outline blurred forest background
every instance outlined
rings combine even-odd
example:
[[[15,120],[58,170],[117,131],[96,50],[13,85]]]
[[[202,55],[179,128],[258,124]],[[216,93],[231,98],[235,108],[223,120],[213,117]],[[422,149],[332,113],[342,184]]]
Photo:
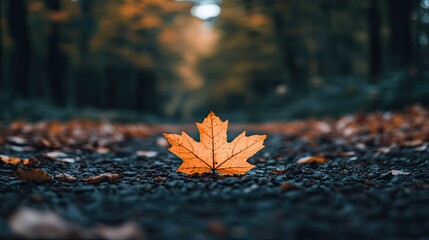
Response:
[[[429,104],[429,0],[323,0],[313,1],[291,0],[203,0],[197,1],[147,0],[1,0],[1,51],[0,120],[84,117],[93,118],[108,118],[122,121],[176,119],[188,119],[206,115],[211,109],[220,114],[226,114],[234,120],[259,121],[298,118],[379,109],[398,109],[409,103]]]

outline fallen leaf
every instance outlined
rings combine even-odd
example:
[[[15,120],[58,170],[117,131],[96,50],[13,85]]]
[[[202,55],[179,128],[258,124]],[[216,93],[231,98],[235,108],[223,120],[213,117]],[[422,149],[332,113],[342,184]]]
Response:
[[[416,184],[415,183],[414,188],[419,189],[429,189],[429,184]]]
[[[413,149],[416,151],[425,151],[427,148],[428,144],[426,143],[422,145]]]
[[[9,221],[9,225],[11,230],[14,234],[27,239],[66,239],[71,236],[73,231],[70,225],[62,219],[57,215],[51,212],[42,212],[34,210],[27,208],[19,208],[11,217]]]
[[[384,174],[385,175],[390,174],[394,176],[401,175],[409,175],[410,173],[411,172],[407,172],[400,170],[392,170]]]
[[[328,123],[324,122],[318,122],[316,126],[317,126],[319,130],[323,133],[328,133],[332,131],[332,128]]]
[[[29,169],[19,168],[16,170],[17,174],[17,178],[18,178],[24,181],[44,182],[50,182],[53,180],[52,177],[43,170],[39,168],[31,168]]]
[[[18,152],[30,152],[35,150],[33,147],[29,146],[19,146],[14,145],[10,146],[6,146],[13,151]]]
[[[164,182],[165,180],[163,177],[159,176],[158,176],[154,178],[154,181],[157,182]]]
[[[413,140],[411,141],[407,141],[403,143],[403,146],[408,147],[417,147],[422,145],[425,143],[421,140]]]
[[[295,162],[298,164],[302,164],[319,163],[323,163],[327,161],[326,158],[322,157],[315,157],[309,156],[311,157],[305,157],[301,158]]]
[[[162,147],[167,147],[168,145],[168,143],[166,139],[161,137],[160,136],[157,140],[157,145],[161,146]]]
[[[390,152],[393,147],[393,146],[391,147],[381,147],[378,149],[377,149],[376,153],[379,154],[386,154]]]
[[[142,157],[152,158],[158,156],[158,152],[156,151],[137,151],[137,156]]]
[[[398,170],[391,170],[391,174],[395,176],[400,175],[407,175],[412,174],[410,172],[406,172]]]
[[[87,182],[91,184],[97,184],[103,182],[115,183],[119,181],[122,177],[122,175],[118,174],[106,173],[104,173],[99,175],[86,178],[83,178],[82,181]]]
[[[27,139],[26,139],[22,137],[16,136],[11,136],[7,138],[8,142],[13,143],[11,144],[23,145],[27,143]]]
[[[69,158],[68,155],[62,152],[56,151],[52,151],[54,152],[48,152],[41,155],[52,160],[59,161],[59,162],[74,163],[75,161],[75,159],[73,158]]]
[[[24,207],[19,209],[10,217],[9,222],[10,229],[15,238],[18,236],[27,239],[106,239],[110,240],[115,239],[133,239],[140,240],[147,239],[145,232],[136,224],[131,222],[127,222],[118,226],[113,226],[99,225],[92,228],[84,228],[76,224],[67,221],[54,212],[48,211],[40,211]]]
[[[361,143],[357,143],[355,146],[357,149],[362,150],[366,150],[367,148],[365,144]]]
[[[43,154],[43,156],[50,158],[56,158],[63,157],[67,157],[67,154],[66,154],[62,152],[56,151],[52,151],[54,152],[48,152]]]
[[[286,170],[282,170],[276,169],[271,171],[272,173],[277,175],[282,174],[286,172]]]
[[[75,182],[77,179],[73,176],[69,174],[65,173],[61,173],[57,175],[54,177],[60,181],[71,183],[71,182]]]
[[[20,164],[25,165],[29,165],[37,162],[37,160],[35,159],[30,158],[28,159],[20,158],[16,157],[12,157],[4,155],[0,155],[0,159],[3,163],[8,164],[15,165]]]
[[[70,163],[74,163],[75,161],[75,159],[73,158],[56,158],[58,159],[54,159],[61,162]]]
[[[225,238],[225,237],[227,233],[227,229],[224,223],[220,221],[216,220],[212,220],[208,222],[208,230],[214,235],[221,238]]]
[[[30,201],[33,203],[41,204],[43,201],[43,199],[41,195],[37,194],[32,194],[30,197]]]
[[[366,180],[365,180],[362,182],[366,185],[371,186],[377,186],[377,184],[373,182]]]
[[[353,151],[337,151],[339,152],[335,152],[323,154],[324,157],[351,157],[356,155],[357,154]]]
[[[282,184],[281,183],[280,189],[284,191],[293,190],[299,189],[299,187],[294,184],[287,182]]]
[[[99,147],[95,149],[94,150],[94,151],[100,154],[106,154],[110,152],[110,149],[109,149],[105,147]]]
[[[174,134],[163,134],[171,145],[169,151],[175,154],[184,161],[176,171],[188,174],[214,172],[224,175],[243,174],[255,166],[245,161],[265,146],[263,144],[266,135],[259,135],[247,136],[245,131],[238,136],[230,143],[227,142],[227,134],[228,120],[223,122],[211,111],[203,122],[196,124],[200,134],[201,141],[197,142],[182,130],[182,135]]]
[[[105,239],[109,240],[122,239],[133,239],[142,240],[147,238],[144,232],[140,228],[136,223],[128,222],[118,226],[108,226],[100,225],[93,228],[88,231],[87,232],[88,239]]]

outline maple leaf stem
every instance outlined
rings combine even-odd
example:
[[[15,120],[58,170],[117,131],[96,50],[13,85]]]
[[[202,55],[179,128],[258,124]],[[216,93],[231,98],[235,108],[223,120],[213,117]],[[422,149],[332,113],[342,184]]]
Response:
[[[214,150],[214,137],[213,122],[213,117],[211,115],[211,127],[212,137],[211,135],[212,141],[212,170],[214,176],[215,173],[215,160],[214,153],[215,155]]]

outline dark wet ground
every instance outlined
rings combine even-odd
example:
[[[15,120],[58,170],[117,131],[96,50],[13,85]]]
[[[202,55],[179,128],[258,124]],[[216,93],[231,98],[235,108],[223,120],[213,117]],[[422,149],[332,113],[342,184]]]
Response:
[[[1,238],[16,237],[8,227],[9,218],[22,206],[54,212],[67,221],[75,223],[86,229],[101,223],[111,227],[126,222],[135,222],[142,228],[147,239],[429,239],[429,147],[425,145],[414,147],[393,147],[384,153],[372,147],[363,150],[319,138],[317,151],[313,148],[313,144],[304,140],[270,133],[264,148],[248,161],[257,166],[245,175],[232,177],[190,176],[175,172],[181,161],[159,144],[159,135],[143,139],[129,139],[119,144],[114,152],[103,154],[89,151],[73,150],[66,152],[77,161],[70,163],[44,159],[41,167],[49,174],[54,176],[60,173],[69,173],[79,180],[69,184],[58,180],[48,183],[25,183],[15,177],[16,166],[0,165],[0,234]],[[101,173],[119,173],[123,177],[116,183],[103,182],[99,184],[91,184],[80,180],[85,177],[97,175]],[[337,153],[327,157],[327,163],[295,164],[297,159],[307,156],[313,156],[316,152]],[[0,154],[42,158],[40,154],[46,150],[21,153],[16,153],[0,145]],[[136,156],[137,149],[155,151],[159,154],[154,157]]]

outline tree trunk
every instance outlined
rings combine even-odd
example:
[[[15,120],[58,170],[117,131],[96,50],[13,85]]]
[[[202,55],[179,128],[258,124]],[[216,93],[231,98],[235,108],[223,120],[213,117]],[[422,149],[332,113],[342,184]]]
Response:
[[[413,0],[390,0],[389,3],[390,19],[390,23],[391,33],[390,35],[392,51],[394,58],[398,64],[403,65],[409,65],[411,62],[413,53],[412,52],[411,35],[410,31],[409,14],[412,8],[413,4]]]
[[[370,0],[370,6],[368,14],[369,34],[370,41],[369,68],[369,75],[373,78],[377,77],[380,74],[382,66],[382,55],[380,39],[380,21],[379,0]]]
[[[296,86],[302,84],[303,76],[299,65],[297,61],[298,56],[297,51],[299,51],[296,36],[289,34],[285,34],[286,29],[287,27],[285,23],[283,18],[283,14],[288,14],[281,11],[278,6],[279,1],[268,1],[267,6],[270,12],[271,17],[273,24],[274,29],[274,33],[276,40],[280,53],[283,68],[287,71],[289,76],[291,80],[290,84]]]
[[[5,53],[4,51],[3,34],[3,29],[0,29],[0,91],[2,90],[6,90],[7,82],[4,70],[5,66],[3,61],[3,57]],[[6,2],[1,0],[0,5],[0,14],[2,14],[2,10],[1,9],[4,9],[5,7],[4,3]]]
[[[59,39],[59,29],[60,23],[54,20],[51,20],[50,25],[50,30],[48,38],[48,75],[49,83],[51,90],[51,95],[55,103],[61,105],[65,104],[64,85],[64,76],[66,64],[65,56],[62,52],[60,48]],[[61,10],[60,0],[46,0],[48,8],[51,13]]]
[[[27,97],[28,95],[30,55],[30,48],[28,35],[27,18],[27,12],[25,2],[24,0],[9,0],[9,16],[8,20],[10,32],[11,37],[13,41],[13,47],[11,61],[11,70],[10,75],[14,90],[18,94],[23,97]]]
[[[137,74],[137,86],[135,89],[135,93],[136,99],[135,108],[140,111],[144,111],[153,113],[157,112],[158,106],[158,98],[156,88],[156,80],[155,76],[152,72],[144,70],[139,70]]]
[[[81,18],[81,24],[80,28],[81,30],[79,42],[79,48],[82,60],[86,60],[86,56],[89,52],[88,43],[94,31],[96,18],[92,17],[93,0],[81,0],[80,2]]]

